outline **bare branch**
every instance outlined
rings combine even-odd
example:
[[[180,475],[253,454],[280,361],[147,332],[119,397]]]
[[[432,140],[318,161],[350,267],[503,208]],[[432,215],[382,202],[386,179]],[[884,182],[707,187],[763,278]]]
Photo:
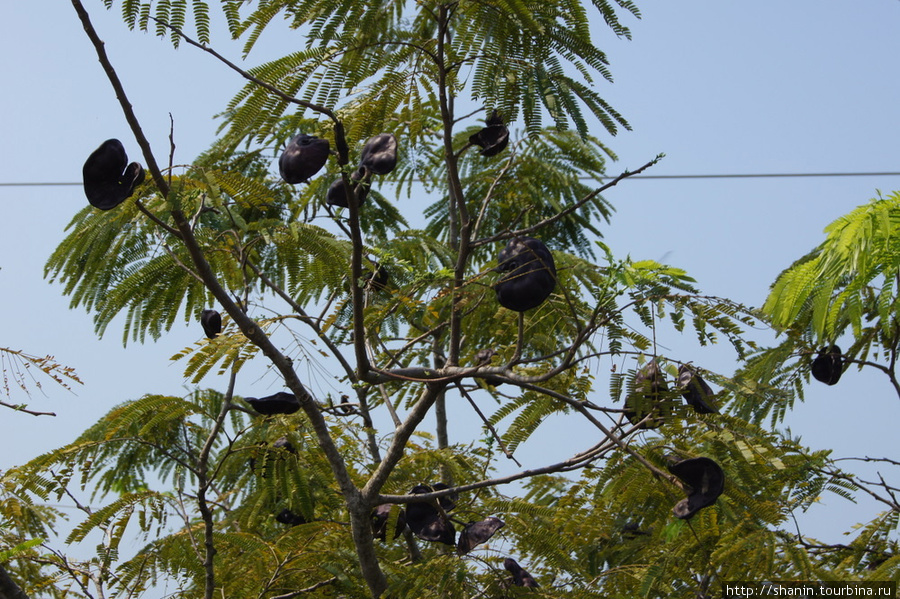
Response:
[[[299,596],[313,591],[328,585],[332,584],[337,581],[337,577],[332,577],[332,578],[322,581],[300,590],[284,594],[271,597],[270,599],[292,599]]]

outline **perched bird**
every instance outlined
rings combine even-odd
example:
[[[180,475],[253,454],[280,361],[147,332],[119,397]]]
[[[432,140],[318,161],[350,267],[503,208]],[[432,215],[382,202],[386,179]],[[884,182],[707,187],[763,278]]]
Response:
[[[414,534],[419,538],[426,541],[439,542],[452,546],[456,545],[456,531],[451,522],[445,519],[434,504],[430,501],[413,501],[406,504],[406,523]],[[422,485],[415,486],[409,493],[413,494],[424,494],[439,490],[447,487],[441,483],[432,486]],[[438,499],[438,503],[445,512],[455,508],[455,500],[447,496]]]
[[[328,141],[302,132],[290,140],[279,159],[279,168],[282,179],[291,185],[306,182],[320,170],[324,167],[330,154],[330,145]]]
[[[133,194],[135,188],[143,182],[145,174],[141,165],[135,161],[129,164],[124,147],[118,139],[110,139],[103,142],[88,158],[83,166],[83,185],[85,194],[91,205],[102,210],[109,210],[117,206]]]
[[[539,586],[531,574],[522,568],[516,561],[511,558],[504,558],[504,568],[512,574],[513,578],[513,584],[517,586],[536,588]]]
[[[330,186],[326,195],[326,200],[329,205],[346,208],[349,207],[346,191],[343,182],[343,178],[337,178]],[[359,205],[363,205],[368,197],[369,185],[366,181],[360,187],[359,183],[363,177],[362,169],[359,169],[350,174],[350,179],[356,185],[351,185],[351,192],[355,191],[358,187],[358,199]]]
[[[547,299],[556,287],[556,270],[552,254],[541,241],[528,237],[514,237],[498,255],[498,265],[495,270],[505,273],[494,286],[498,301],[502,306],[512,310],[522,312],[537,307]]]
[[[200,320],[202,328],[209,339],[214,339],[217,335],[221,333],[222,327],[222,319],[220,313],[212,309],[207,309],[202,311]]]
[[[470,136],[469,140],[472,144],[482,148],[480,152],[482,156],[489,157],[493,156],[499,153],[507,147],[509,139],[509,132],[499,112],[495,109],[486,121],[486,126],[474,134]]]
[[[388,283],[390,280],[390,273],[387,268],[379,263],[375,262],[373,271],[365,275],[364,282],[364,288],[376,291],[384,291],[387,287]]]
[[[265,415],[284,414],[291,414],[296,412],[300,409],[300,404],[295,395],[285,392],[279,392],[269,396],[260,398],[248,397],[244,399],[257,413]]]
[[[497,353],[495,349],[491,348],[481,348],[475,355],[475,360],[478,365],[484,365],[489,364]]]
[[[296,454],[296,450],[291,442],[287,438],[283,436],[276,440],[271,446],[275,449],[282,449],[292,454]]]
[[[719,413],[712,401],[714,394],[711,388],[695,370],[686,364],[682,364],[679,368],[678,386],[682,388],[682,396],[685,400],[696,412],[702,414]]]
[[[277,522],[291,526],[295,526],[307,523],[307,520],[301,515],[296,514],[288,509],[283,509],[275,518]]]
[[[390,173],[396,167],[397,161],[397,149],[398,145],[396,137],[392,134],[388,133],[381,133],[369,139],[361,151],[360,160],[360,167],[369,173],[377,175],[382,175]]]
[[[661,415],[661,405],[664,400],[663,395],[667,392],[668,388],[657,360],[654,359],[636,373],[634,380],[634,391],[626,397],[624,415],[634,425],[640,424],[641,429],[657,429],[663,422]],[[652,411],[653,417],[644,420],[645,416]]]
[[[634,522],[626,522],[621,529],[622,536],[626,539],[634,539],[640,536],[651,534],[645,531],[640,530],[638,523]]]
[[[492,516],[480,521],[467,523],[461,532],[457,544],[457,555],[465,555],[471,551],[476,545],[486,542],[501,528],[506,524],[498,518]]]
[[[382,504],[375,507],[371,513],[371,518],[373,534],[376,539],[387,540],[387,526],[391,512],[394,507],[392,504]],[[403,509],[398,507],[399,511],[395,527],[394,538],[401,535],[406,525],[405,513]]]
[[[825,347],[821,349],[817,357],[812,361],[811,368],[811,373],[815,379],[828,385],[833,385],[837,383],[842,375],[843,363],[841,350],[836,344],[829,347]]]
[[[712,459],[705,457],[682,459],[677,456],[666,456],[669,462],[668,470],[687,486],[687,497],[678,502],[673,509],[674,516],[681,519],[689,519],[701,509],[713,505],[724,490],[724,473],[721,467]]]

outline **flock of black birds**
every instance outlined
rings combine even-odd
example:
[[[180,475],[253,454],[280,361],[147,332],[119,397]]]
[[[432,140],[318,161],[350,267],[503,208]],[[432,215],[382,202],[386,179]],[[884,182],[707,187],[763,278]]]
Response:
[[[498,303],[509,310],[523,312],[537,308],[549,298],[556,286],[556,268],[552,253],[541,240],[523,236],[512,238],[499,254],[495,271],[503,273],[494,286]],[[460,557],[492,537],[505,524],[496,517],[464,523],[458,539],[454,521],[448,513],[456,506],[456,495],[446,495],[435,501],[413,501],[400,508],[394,536],[398,536],[407,528],[420,539],[455,546]],[[108,139],[87,158],[83,168],[84,191],[89,203],[100,210],[110,210],[131,197],[146,175],[138,162],[129,162],[123,145],[118,139]],[[389,174],[397,165],[397,138],[392,133],[383,133],[370,138],[361,150],[359,165],[349,176],[350,185],[345,185],[343,176],[334,181],[327,191],[326,201],[330,206],[347,208],[353,195],[360,207],[366,200],[373,176]],[[682,458],[667,455],[669,471],[684,484],[688,496],[675,505],[673,512],[677,518],[689,519],[701,509],[713,505],[724,490],[724,473],[717,463],[706,457]],[[673,401],[659,363],[654,359],[635,374],[633,392],[626,398],[624,414],[632,424],[644,429],[656,429],[662,424],[666,405]],[[329,141],[301,132],[288,142],[278,161],[280,176],[289,184],[306,183],[325,166],[331,153]],[[693,367],[684,364],[679,367],[677,387],[685,402],[699,414],[715,414],[714,392]],[[508,146],[510,132],[495,109],[482,129],[469,137],[470,145],[479,147],[481,156],[494,157]],[[811,375],[819,381],[832,386],[839,381],[843,368],[842,353],[837,345],[822,348],[811,364]],[[263,415],[290,414],[299,411],[300,403],[292,393],[280,392],[266,397],[244,399],[256,412]],[[383,503],[372,511],[372,526],[375,537],[384,541],[392,505]],[[513,585],[537,588],[535,579],[513,559],[505,558],[503,567],[511,573]],[[217,311],[209,309],[202,312],[200,321],[206,337],[214,339],[222,332],[222,317]],[[367,282],[376,288],[387,283],[388,271],[377,263]],[[286,509],[276,516],[276,521],[292,526],[305,523],[305,519]],[[415,495],[448,489],[444,483],[415,486],[409,493]]]
[[[683,482],[688,496],[677,503],[673,510],[675,516],[682,519],[689,519],[701,509],[713,505],[724,490],[725,477],[722,468],[710,458],[700,457],[686,459],[668,456],[668,470]],[[672,414],[674,391],[670,393],[662,371],[657,360],[653,359],[635,374],[633,392],[626,397],[624,414],[633,425],[643,429],[657,429],[664,421],[664,417]],[[690,364],[682,364],[678,369],[677,392],[697,414],[717,414],[718,410],[713,400],[715,394],[712,389]],[[838,383],[843,371],[844,363],[840,347],[833,344],[821,349],[811,363],[810,372],[816,380],[829,385]]]
[[[624,414],[631,423],[643,429],[657,429],[664,421],[664,416],[669,416],[674,410],[672,396],[658,362],[654,359],[636,373],[634,379],[634,392],[628,395],[625,402]],[[697,413],[702,414],[719,413],[713,402],[714,393],[712,389],[693,367],[683,363],[679,368],[677,384],[680,394],[688,405]]]
[[[412,501],[405,504],[405,508],[399,508],[393,537],[400,536],[406,527],[419,539],[431,542],[438,542],[455,547],[458,555],[466,555],[476,546],[489,540],[505,523],[498,518],[491,516],[479,521],[461,522],[448,515],[456,506],[458,497],[454,492],[432,501]],[[381,540],[387,540],[387,528],[393,506],[389,504],[381,504],[374,508],[371,515],[374,536]],[[417,485],[411,489],[410,495],[419,495],[449,489],[446,483],[436,483],[431,485]],[[454,522],[463,526],[457,540],[457,531]]]

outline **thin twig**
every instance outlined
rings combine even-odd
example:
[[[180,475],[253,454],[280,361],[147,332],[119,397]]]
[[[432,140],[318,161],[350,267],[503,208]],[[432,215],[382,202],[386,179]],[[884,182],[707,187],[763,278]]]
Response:
[[[499,434],[480,409],[471,396],[458,380],[456,382],[456,386],[464,397],[467,399],[482,421],[492,434],[506,457],[514,462],[521,469],[522,465],[507,448]]]
[[[284,594],[271,597],[270,599],[292,599],[306,593],[311,592],[325,586],[332,584],[337,581],[337,577],[333,577],[331,578],[300,590]]]
[[[178,28],[152,16],[148,16],[151,20],[174,32],[190,45],[210,54],[246,79],[274,94],[287,102],[292,103],[325,115],[333,121],[338,122],[337,116],[329,109],[321,105],[295,98],[283,92],[276,87],[254,76],[241,68],[211,48],[191,38]]]
[[[34,411],[27,408],[23,405],[13,404],[1,401],[0,402],[0,406],[10,408],[16,411],[26,413],[35,416],[56,416],[56,413],[52,412],[44,412]]]
[[[662,158],[662,154],[633,171],[625,171],[610,181],[558,213],[535,224],[518,230],[502,232],[487,238],[474,240],[469,244],[473,248],[519,236],[526,235],[545,227],[565,217],[578,209],[604,191],[613,187],[625,179],[637,175],[656,164]]]

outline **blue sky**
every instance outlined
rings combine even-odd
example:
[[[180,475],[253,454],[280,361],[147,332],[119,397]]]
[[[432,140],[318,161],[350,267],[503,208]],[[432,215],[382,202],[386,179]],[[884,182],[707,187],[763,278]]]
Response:
[[[898,150],[900,81],[900,3],[896,0],[715,2],[646,0],[639,3],[643,19],[624,18],[634,33],[631,41],[616,38],[598,21],[595,42],[609,54],[615,84],[600,83],[600,91],[630,122],[634,131],[603,139],[620,156],[609,172],[636,168],[662,152],[667,156],[648,175],[874,172],[899,172]],[[168,358],[201,337],[200,325],[179,326],[155,344],[122,346],[120,331],[114,327],[99,341],[88,314],[70,310],[60,288],[43,280],[43,264],[62,237],[65,225],[86,201],[79,187],[0,187],[0,306],[5,317],[0,330],[0,345],[55,357],[76,369],[86,384],[69,393],[48,383],[31,397],[32,408],[57,412],[56,419],[0,412],[0,469],[21,462],[68,441],[116,404],[148,392],[179,394],[185,390],[180,367]],[[605,194],[617,211],[604,237],[617,255],[662,260],[688,270],[704,291],[759,306],[777,273],[821,240],[823,226],[882,191],[900,190],[900,176],[859,177],[631,180]],[[108,137],[122,138],[133,159],[139,158],[113,94],[71,6],[66,2],[10,2],[6,30],[0,40],[0,74],[5,86],[0,98],[0,130],[7,145],[0,166],[0,182],[78,182],[85,157]],[[208,55],[186,45],[175,52],[167,41],[129,30],[97,0],[85,2],[157,154],[167,155],[170,112],[175,123],[176,162],[188,162],[211,142],[217,126],[212,118],[244,82]],[[836,387],[812,386],[787,423],[812,447],[833,447],[838,455],[891,455],[900,402],[882,379],[850,370]],[[844,502],[830,498],[825,507],[811,513],[807,531],[838,543],[837,532],[873,513],[870,503],[853,510]],[[268,56],[289,51],[298,42],[285,31],[263,38],[263,50]],[[733,355],[718,349],[694,360],[728,373]],[[236,59],[239,49],[214,35],[214,46]],[[240,392],[250,394],[254,379]],[[252,55],[246,67],[262,60]]]

